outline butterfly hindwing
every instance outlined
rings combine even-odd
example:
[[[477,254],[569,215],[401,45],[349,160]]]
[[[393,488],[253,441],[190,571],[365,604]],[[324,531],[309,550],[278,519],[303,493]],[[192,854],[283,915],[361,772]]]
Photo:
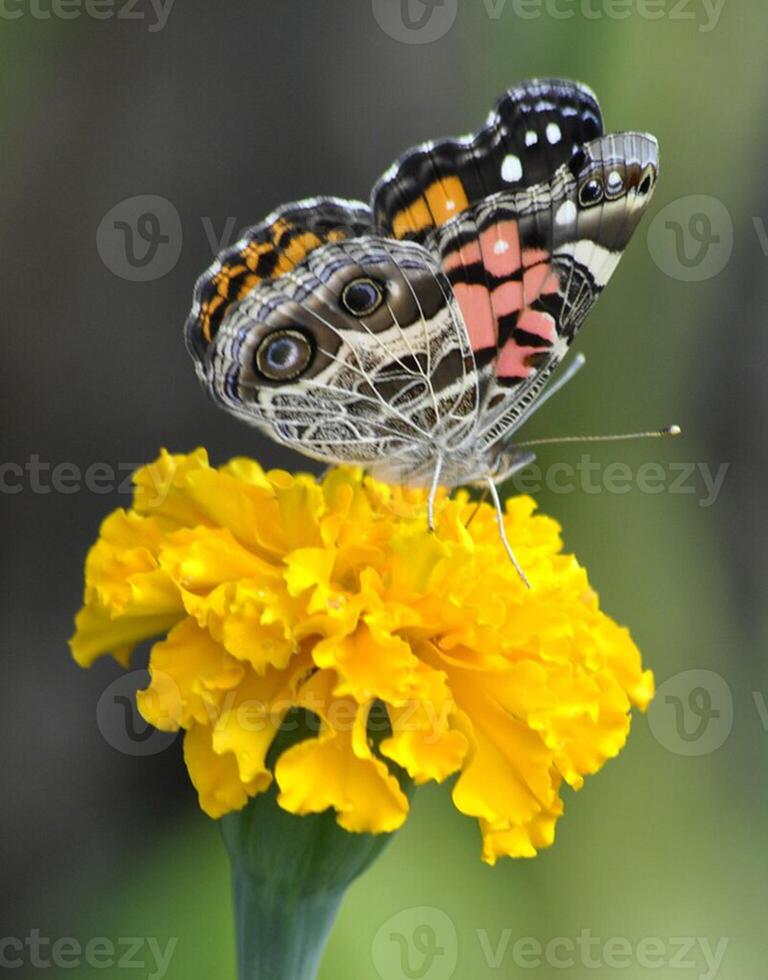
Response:
[[[440,267],[439,258],[415,242],[393,240],[357,226],[366,217],[357,204],[323,201],[323,222],[297,220],[308,214],[306,201],[284,207],[273,218],[252,230],[198,282],[199,300],[188,322],[188,345],[196,360],[198,373],[213,399],[232,413],[263,429],[273,438],[309,456],[329,462],[354,462],[394,481],[429,457],[436,431],[458,447],[476,423],[478,406],[475,364],[460,310]],[[227,282],[237,280],[252,242],[280,245],[272,272],[223,305],[210,340],[204,343],[204,303],[224,268],[230,272]],[[346,227],[339,221],[346,214],[354,222]],[[284,224],[291,228],[291,237],[285,237]]]

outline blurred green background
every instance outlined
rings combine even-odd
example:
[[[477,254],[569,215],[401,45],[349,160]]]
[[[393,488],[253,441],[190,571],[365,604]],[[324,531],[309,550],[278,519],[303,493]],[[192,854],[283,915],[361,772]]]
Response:
[[[766,976],[766,779],[765,563],[766,289],[768,23],[765,0],[514,0],[428,6],[411,0],[410,15],[447,29],[431,43],[403,21],[400,2],[177,2],[162,25],[148,2],[117,18],[38,16],[42,7],[7,4],[0,16],[4,176],[2,215],[4,309],[3,460],[127,464],[153,458],[160,444],[181,451],[204,443],[216,460],[251,452],[267,463],[300,464],[206,404],[180,339],[194,278],[211,259],[210,234],[256,222],[280,202],[322,192],[361,197],[401,150],[427,138],[475,130],[503,89],[531,75],[581,78],[597,91],[609,129],[648,129],[661,140],[663,177],[647,218],[578,342],[588,366],[525,430],[531,436],[632,430],[677,422],[685,429],[680,440],[590,447],[595,462],[659,463],[676,476],[682,463],[698,467],[677,490],[667,478],[663,492],[537,492],[540,508],[562,522],[567,547],[586,565],[607,613],[629,626],[662,690],[648,718],[637,716],[626,751],[567,800],[555,846],[533,860],[481,865],[478,828],[452,810],[447,787],[418,791],[408,825],[349,895],[330,941],[321,978],[443,978],[667,976],[761,980]],[[102,738],[95,718],[100,695],[120,672],[106,662],[83,674],[69,661],[65,643],[79,599],[82,557],[104,513],[128,501],[123,493],[40,493],[28,484],[0,499],[7,520],[3,551],[2,876],[2,936],[144,937],[179,938],[166,977],[223,979],[234,976],[227,866],[216,827],[198,811],[175,745],[156,755],[129,757]],[[98,252],[97,228],[110,207],[139,193],[165,196],[180,213],[184,247],[169,274],[147,282],[128,281]],[[381,954],[382,937],[420,924],[423,906],[441,911],[436,934],[445,955],[402,962],[397,943]],[[514,953],[516,941],[529,936],[544,947],[538,967]],[[540,465],[580,461],[582,446],[542,452]],[[728,471],[713,503],[702,481],[726,463]],[[47,976],[105,976],[82,966]],[[585,934],[600,939],[587,957],[576,941]],[[25,965],[11,975],[38,975]]]

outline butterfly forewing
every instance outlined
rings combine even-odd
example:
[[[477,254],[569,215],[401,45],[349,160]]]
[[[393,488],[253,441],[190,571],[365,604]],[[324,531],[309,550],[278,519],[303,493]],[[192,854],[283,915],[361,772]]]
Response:
[[[483,383],[483,429],[492,441],[510,433],[561,358],[615,267],[652,193],[658,164],[655,140],[638,134],[602,137],[602,119],[596,100],[586,87],[569,82],[535,81],[509,91],[476,136],[427,144],[408,152],[374,189],[371,210],[397,235],[417,239],[437,251],[461,308]],[[640,195],[640,183],[647,178],[650,184]],[[485,366],[493,361],[490,380]]]

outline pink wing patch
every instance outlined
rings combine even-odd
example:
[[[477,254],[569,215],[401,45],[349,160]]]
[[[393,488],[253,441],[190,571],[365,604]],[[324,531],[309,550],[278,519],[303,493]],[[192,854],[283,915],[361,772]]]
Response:
[[[498,334],[497,323],[494,317],[489,291],[485,286],[462,284],[454,285],[454,292],[468,330],[472,349],[476,351],[498,346]]]
[[[559,281],[551,266],[549,253],[540,249],[521,249],[518,222],[505,219],[484,230],[477,239],[444,256],[443,266],[446,273],[456,270],[482,267],[488,277],[497,280],[492,287],[475,283],[457,282],[453,288],[468,330],[472,349],[477,351],[499,346],[499,320],[518,313],[515,326],[542,339],[542,346],[523,346],[510,337],[504,344],[496,364],[496,375],[503,378],[526,378],[535,370],[526,360],[532,355],[538,353],[557,340],[556,322],[551,315],[530,308],[540,296],[558,292]]]

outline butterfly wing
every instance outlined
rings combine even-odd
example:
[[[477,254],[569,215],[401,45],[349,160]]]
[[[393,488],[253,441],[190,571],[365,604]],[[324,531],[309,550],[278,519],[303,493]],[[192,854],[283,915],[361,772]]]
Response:
[[[187,327],[187,346],[195,359],[198,375],[214,400],[236,415],[264,430],[273,438],[309,456],[332,463],[352,462],[397,481],[428,482],[436,439],[458,446],[477,421],[478,396],[473,357],[460,311],[436,256],[414,241],[395,241],[375,234],[367,206],[335,199],[317,199],[285,206],[250,231],[200,278]]]
[[[249,229],[235,245],[222,251],[208,270],[199,277],[195,286],[193,305],[185,327],[186,347],[200,368],[226,314],[258,286],[271,282],[295,268],[310,252],[327,243],[340,241],[370,232],[372,223],[369,207],[363,203],[327,197],[309,199],[283,206],[272,213],[262,222]]]
[[[609,278],[651,198],[658,172],[658,150],[654,138],[634,133],[604,136],[599,105],[589,89],[577,83],[551,80],[529,82],[506,93],[485,126],[475,136],[426,144],[409,152],[376,185],[372,198],[373,215],[396,236],[419,242],[439,255],[462,312],[480,373],[482,421],[476,438],[486,450],[515,429],[559,362]]]
[[[510,89],[498,102],[483,128],[472,136],[427,142],[406,152],[377,182],[371,196],[371,205],[376,223],[397,238],[405,238],[425,244],[432,239],[434,231],[479,203],[500,192],[518,190],[549,182],[558,168],[586,143],[603,135],[603,123],[599,104],[589,88],[579,83],[561,80],[533,80]]]
[[[640,134],[603,135],[601,113],[592,92],[577,83],[540,80],[510,90],[476,136],[427,144],[409,152],[376,184],[370,205],[322,197],[282,207],[220,255],[198,282],[185,336],[199,376],[215,401],[283,443],[324,462],[358,462],[386,480],[429,484],[439,455],[445,483],[467,482],[489,474],[500,444],[523,419],[609,277],[648,202],[657,177],[656,141]]]

